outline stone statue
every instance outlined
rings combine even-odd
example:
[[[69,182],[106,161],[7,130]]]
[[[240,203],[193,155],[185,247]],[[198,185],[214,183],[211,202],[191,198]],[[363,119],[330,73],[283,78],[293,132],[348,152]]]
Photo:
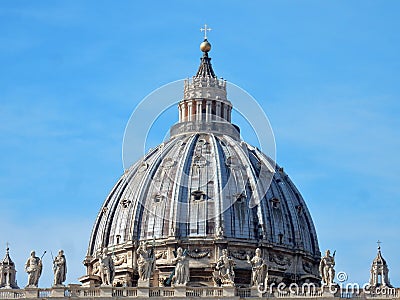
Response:
[[[59,250],[58,255],[54,258],[53,262],[54,280],[54,286],[62,286],[64,281],[66,280],[66,275],[67,271],[66,260],[63,250]]]
[[[333,256],[330,255],[330,250],[327,250],[325,256],[321,258],[319,269],[322,280],[323,285],[329,286],[333,284],[333,281],[335,276],[335,272],[334,268],[335,264],[335,256],[336,250],[333,254]]]
[[[249,256],[247,256],[247,261],[252,267],[251,286],[258,286],[262,285],[266,286],[267,285],[268,277],[268,271],[266,263],[262,257],[261,249],[257,248],[255,251],[255,255],[251,260]]]
[[[154,256],[153,249],[149,250],[147,248],[147,243],[145,242],[141,242],[136,252],[139,256],[137,260],[139,279],[145,281],[145,280],[149,280],[153,272],[154,266]]]
[[[235,273],[233,269],[235,265],[235,264],[234,260],[230,257],[229,258],[227,249],[223,249],[222,252],[222,256],[218,259],[213,276],[214,278],[214,283],[216,283],[216,285],[221,285],[219,284],[230,286],[234,286]]]
[[[172,282],[173,282],[175,286],[178,285],[185,285],[189,282],[190,278],[189,267],[189,262],[185,252],[180,246],[177,250],[177,254],[175,258],[171,261],[176,264],[175,265],[174,274],[172,278]]]
[[[99,265],[100,275],[103,287],[104,286],[108,286],[112,285],[114,277],[115,272],[114,269],[114,263],[112,258],[110,254],[108,254],[107,248],[103,248],[103,250],[99,259],[100,264]]]
[[[35,251],[31,251],[30,256],[27,261],[25,265],[25,270],[28,274],[28,282],[27,287],[38,287],[38,282],[42,272],[42,259],[38,257],[35,256]]]

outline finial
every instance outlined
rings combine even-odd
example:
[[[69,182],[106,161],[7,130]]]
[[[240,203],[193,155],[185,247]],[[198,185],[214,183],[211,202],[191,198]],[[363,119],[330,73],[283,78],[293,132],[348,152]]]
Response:
[[[378,246],[378,250],[380,250],[381,249],[380,244],[382,243],[379,239],[377,242]]]
[[[205,23],[204,28],[200,28],[201,33],[202,32],[204,31],[204,40],[207,40],[207,31],[211,31],[212,29],[208,27],[207,23],[206,25]]]
[[[6,252],[8,255],[9,251],[9,244],[10,246],[9,242],[6,242]]]
[[[207,37],[207,31],[211,31],[212,29],[207,26],[205,23],[204,28],[200,28],[200,31],[204,32],[204,40],[200,45],[200,50],[205,53],[206,56],[211,49],[211,44],[208,42]]]

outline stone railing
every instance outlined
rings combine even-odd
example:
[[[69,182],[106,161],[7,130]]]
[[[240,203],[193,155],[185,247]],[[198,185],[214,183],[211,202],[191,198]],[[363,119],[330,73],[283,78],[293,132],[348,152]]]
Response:
[[[237,140],[240,140],[240,129],[236,125],[226,122],[211,121],[209,122],[200,122],[192,121],[190,122],[184,122],[178,123],[174,125],[170,128],[170,135],[173,136],[190,133],[196,133],[200,132],[209,133],[224,134],[228,135]]]
[[[142,287],[85,287],[77,285],[71,285],[71,286],[52,288],[7,289],[0,289],[0,299],[45,299],[82,298],[86,299],[101,298],[135,298],[139,299],[146,298],[164,298],[169,299],[173,298],[188,299],[200,298],[209,299],[215,298],[222,299],[268,298],[285,299],[309,299],[313,298],[326,299],[400,299],[400,289],[394,288],[389,288],[373,292],[360,290],[356,292],[343,289],[334,294],[324,291],[319,288],[307,291],[279,290],[275,289],[271,291],[260,291],[255,288],[225,287]]]
[[[24,298],[25,296],[25,294],[23,290],[0,290],[0,299],[15,299]]]

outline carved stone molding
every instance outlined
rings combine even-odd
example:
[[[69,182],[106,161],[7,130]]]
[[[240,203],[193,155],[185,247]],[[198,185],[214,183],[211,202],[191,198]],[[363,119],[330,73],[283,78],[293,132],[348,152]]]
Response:
[[[155,255],[155,259],[161,259],[159,258],[166,259],[167,257],[167,251],[165,250],[161,251],[158,251]]]
[[[90,275],[99,275],[100,269],[100,267],[99,262],[95,262],[93,265],[92,272]]]
[[[231,256],[239,260],[247,260],[247,256],[249,256],[253,253],[252,252],[248,250],[249,251],[243,250],[231,250],[230,252]]]
[[[271,254],[269,257],[270,262],[273,262],[278,265],[284,267],[284,266],[288,266],[292,263],[291,262],[290,258],[283,256],[285,255],[277,254]]]
[[[126,254],[123,254],[119,255],[115,255],[115,258],[113,259],[114,263],[115,266],[119,266],[122,265],[122,264],[127,262],[127,258]]]
[[[206,257],[206,256],[209,257],[211,256],[211,249],[203,249],[195,248],[197,249],[187,251],[187,255],[192,258],[196,259],[200,259]]]

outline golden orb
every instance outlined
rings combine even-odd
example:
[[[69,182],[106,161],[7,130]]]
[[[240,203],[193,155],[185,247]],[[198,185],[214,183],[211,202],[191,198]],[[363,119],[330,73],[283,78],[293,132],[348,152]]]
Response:
[[[200,45],[200,50],[203,52],[209,52],[211,49],[211,44],[206,40],[204,40]]]

